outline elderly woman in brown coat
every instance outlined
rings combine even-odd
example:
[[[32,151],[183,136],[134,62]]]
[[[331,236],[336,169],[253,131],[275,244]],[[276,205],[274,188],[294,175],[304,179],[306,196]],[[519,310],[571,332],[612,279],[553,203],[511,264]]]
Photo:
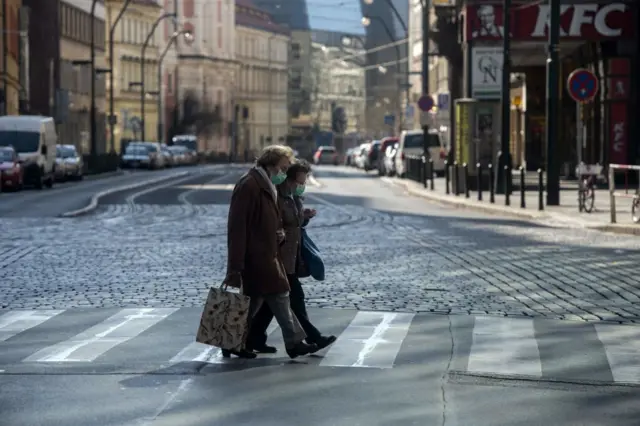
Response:
[[[280,247],[280,256],[284,265],[290,287],[290,298],[291,308],[307,335],[305,342],[318,345],[318,351],[328,346],[336,341],[336,336],[324,336],[310,321],[305,304],[305,297],[302,284],[297,276],[302,263],[301,254],[301,231],[315,215],[315,210],[303,209],[302,196],[305,190],[307,177],[310,171],[309,165],[304,161],[294,163],[287,171],[287,180],[278,186],[278,202],[282,219],[282,223],[285,234],[285,241]],[[275,353],[277,348],[266,345],[267,337],[266,331],[274,315],[268,306],[263,306],[255,317],[254,315],[253,325],[247,340],[247,349],[251,349],[257,352],[268,353]]]
[[[266,148],[256,162],[256,166],[240,178],[233,191],[228,219],[228,263],[225,283],[230,286],[239,288],[251,298],[249,315],[252,319],[264,303],[268,305],[275,317],[282,331],[287,353],[292,358],[317,351],[317,346],[304,343],[306,335],[300,324],[290,308],[289,294],[290,290],[285,269],[279,255],[279,247],[284,241],[276,186],[286,180],[286,172],[293,158],[293,151],[286,146],[274,145]],[[255,358],[256,354],[245,349],[241,351],[223,351],[223,356],[228,357],[232,354],[246,358]]]

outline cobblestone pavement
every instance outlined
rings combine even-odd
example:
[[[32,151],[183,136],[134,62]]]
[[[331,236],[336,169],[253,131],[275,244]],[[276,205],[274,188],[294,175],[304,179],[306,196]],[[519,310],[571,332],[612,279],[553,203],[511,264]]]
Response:
[[[382,185],[378,180],[339,169],[320,169],[317,174],[324,187],[309,190],[307,205],[320,211],[308,231],[322,251],[327,268],[326,282],[307,281],[305,288],[309,306],[371,310],[522,316],[617,322],[640,322],[640,285],[634,275],[640,260],[640,241],[633,237],[604,234],[594,231],[549,227],[462,211],[429,204]],[[190,185],[157,190],[158,204],[153,193],[144,195],[144,204],[111,204],[101,206],[94,215],[73,219],[38,218],[2,219],[0,305],[2,309],[94,307],[200,307],[209,286],[221,282],[226,262],[225,228],[230,184],[238,177],[232,175],[196,192],[189,203],[168,202],[166,194],[194,190]]]

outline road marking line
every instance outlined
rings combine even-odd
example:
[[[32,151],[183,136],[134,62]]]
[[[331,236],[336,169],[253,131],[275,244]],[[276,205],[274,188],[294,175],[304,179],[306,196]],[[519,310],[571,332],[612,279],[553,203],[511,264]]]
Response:
[[[0,341],[5,341],[18,334],[34,327],[62,313],[65,310],[33,310],[29,311],[11,311],[1,316],[0,317]]]
[[[147,426],[152,424],[167,410],[171,407],[171,406],[178,398],[180,396],[187,391],[192,384],[194,380],[193,378],[182,379],[177,389],[173,392],[170,392],[167,397],[163,403],[155,412],[151,417],[141,419],[137,422],[139,426]]]
[[[146,189],[135,193],[126,198],[125,203],[131,207],[132,211],[134,211],[136,203],[135,200],[141,196],[145,195],[152,192],[171,186],[175,185],[182,182],[187,181],[194,178],[194,175],[190,174],[183,178],[175,180],[171,180],[165,181],[159,184]]]
[[[542,369],[539,349],[535,335],[533,319],[527,319],[484,317],[480,316],[475,318],[475,323],[472,334],[472,342],[467,371],[478,373],[491,373],[507,375],[524,375],[538,377],[542,377]]]
[[[615,382],[623,382],[640,384],[640,327],[629,325],[594,324],[596,333],[604,348],[612,375]]]
[[[215,187],[223,185],[215,185],[216,182],[224,179],[238,172],[232,172],[221,176],[218,176],[210,181],[206,183],[199,185],[194,185],[195,187],[189,190],[180,193],[178,197],[178,201],[182,204],[191,206],[192,204],[188,199],[189,196],[198,191],[205,189],[221,189]],[[223,189],[232,189],[236,186],[233,184],[226,184]],[[210,187],[213,186],[213,188]]]
[[[320,364],[322,366],[360,367],[369,368],[392,368],[401,346],[407,334],[415,313],[361,312],[357,313],[355,317],[329,350]]]
[[[166,318],[179,309],[175,308],[128,308],[122,310],[98,324],[67,340],[48,347],[44,348],[24,359],[23,362],[91,362],[109,350],[137,336],[152,326]]]
[[[192,342],[184,348],[175,356],[169,361],[172,364],[176,364],[186,362],[202,362],[216,364],[221,364],[225,363],[221,349],[216,347],[197,342]],[[274,319],[267,329],[267,335],[270,335],[278,329],[279,327]]]

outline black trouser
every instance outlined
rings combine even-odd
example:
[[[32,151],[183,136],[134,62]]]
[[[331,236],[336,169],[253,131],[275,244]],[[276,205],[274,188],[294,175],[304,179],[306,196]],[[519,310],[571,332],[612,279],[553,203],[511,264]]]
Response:
[[[287,275],[290,287],[290,302],[291,310],[296,316],[307,336],[307,341],[312,343],[320,337],[321,333],[310,322],[306,309],[304,292],[301,283],[296,275]],[[260,347],[267,343],[267,329],[274,317],[272,312],[267,304],[263,304],[259,311],[253,318],[247,340],[247,345],[253,347]]]

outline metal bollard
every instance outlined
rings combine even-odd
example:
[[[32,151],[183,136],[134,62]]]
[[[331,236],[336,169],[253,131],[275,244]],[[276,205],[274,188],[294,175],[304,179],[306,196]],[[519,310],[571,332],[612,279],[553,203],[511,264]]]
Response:
[[[458,163],[454,161],[453,168],[453,169],[452,190],[454,195],[457,196],[459,195],[459,187],[458,183],[459,177],[459,167]]]
[[[434,164],[433,159],[430,158],[429,161],[429,171],[430,189],[431,190],[433,191],[435,187],[434,176],[435,175],[434,168]]]
[[[525,196],[526,198],[525,185],[525,169],[521,165],[520,170],[520,207],[522,208],[526,208],[526,201]]]
[[[477,163],[476,167],[477,175],[477,185],[478,201],[482,201],[483,197],[482,196],[482,185],[483,181],[482,176],[482,167],[480,163]]]
[[[505,177],[504,182],[505,202],[505,206],[510,206],[510,196],[509,177],[510,169],[508,165],[505,165],[504,168]]]
[[[423,187],[426,188],[427,186],[427,164],[426,159],[423,155],[421,158],[421,171],[420,176],[421,174],[421,180],[423,184]]]
[[[543,194],[544,190],[543,173],[542,169],[538,169],[537,171],[538,175],[538,210],[542,211],[543,209],[544,211]]]
[[[489,174],[489,181],[490,199],[490,203],[495,203],[495,189],[494,185],[495,173],[492,164],[488,164]]]
[[[469,181],[469,177],[468,164],[464,162],[463,167],[464,178],[465,190],[465,198],[470,198]]]
[[[445,191],[448,196],[450,193],[450,168],[447,160],[444,161],[445,173]]]

